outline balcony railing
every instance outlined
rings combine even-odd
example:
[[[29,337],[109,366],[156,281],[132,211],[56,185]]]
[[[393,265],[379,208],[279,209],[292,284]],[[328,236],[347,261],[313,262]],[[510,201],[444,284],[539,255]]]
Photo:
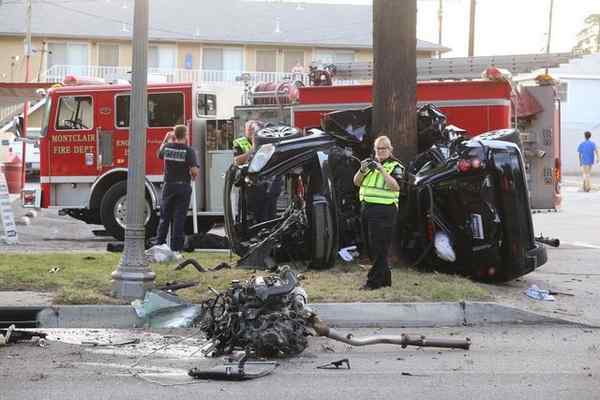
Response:
[[[164,82],[168,83],[193,82],[215,85],[223,85],[242,84],[241,78],[245,77],[249,84],[252,85],[263,82],[277,82],[292,78],[292,74],[287,72],[229,71],[225,70],[188,69],[166,68],[148,68],[149,82]],[[113,67],[90,65],[55,65],[46,71],[43,79],[48,82],[61,82],[66,75],[73,75],[98,78],[113,81],[118,79],[131,80],[131,67],[126,66]],[[356,81],[344,80],[334,80],[339,85],[356,83]],[[308,75],[304,74],[302,78],[304,84],[308,85]]]
[[[170,83],[185,82],[202,82],[215,84],[239,82],[243,74],[247,77],[248,81],[252,84],[263,82],[280,81],[289,77],[291,73],[273,72],[239,71],[215,70],[185,69],[167,68],[149,68],[148,71],[149,82],[166,82]],[[66,75],[73,75],[89,77],[100,78],[110,81],[120,79],[130,80],[131,76],[131,67],[113,67],[90,65],[54,65],[45,74],[45,81],[50,82],[61,82]]]

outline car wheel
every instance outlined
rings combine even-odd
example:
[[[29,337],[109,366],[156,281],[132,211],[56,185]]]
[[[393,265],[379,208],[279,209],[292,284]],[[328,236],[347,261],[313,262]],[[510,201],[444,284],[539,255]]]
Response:
[[[484,133],[483,133],[475,137],[474,139],[487,140],[495,140],[508,142],[516,144],[521,151],[523,148],[519,131],[515,129],[501,129]]]
[[[301,130],[287,126],[275,126],[261,129],[256,133],[255,138],[256,147],[265,144],[278,142],[282,140],[292,139],[294,138],[301,137]]]
[[[121,181],[110,187],[101,200],[100,215],[102,223],[107,231],[118,240],[124,240],[124,236],[126,223],[127,207],[126,201],[127,181]],[[158,217],[154,209],[152,208],[150,200],[146,197],[145,201],[144,222],[146,233],[146,237],[150,237],[154,235],[158,224]]]

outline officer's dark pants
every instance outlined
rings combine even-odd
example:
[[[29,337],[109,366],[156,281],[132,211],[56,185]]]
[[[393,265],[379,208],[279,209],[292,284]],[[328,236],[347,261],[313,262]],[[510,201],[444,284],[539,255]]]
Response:
[[[190,183],[182,182],[177,183],[165,183],[162,193],[160,216],[160,220],[157,231],[157,244],[165,244],[170,224],[172,223],[171,241],[170,246],[173,251],[180,251],[184,248],[185,234],[184,228],[191,197],[192,189]]]
[[[368,251],[369,257],[373,264],[369,271],[366,286],[376,289],[385,286],[391,286],[391,272],[388,263],[388,254],[389,248],[393,239],[394,227],[396,223],[397,213],[397,208],[393,205],[363,204],[362,213],[362,218],[363,234],[367,241]]]

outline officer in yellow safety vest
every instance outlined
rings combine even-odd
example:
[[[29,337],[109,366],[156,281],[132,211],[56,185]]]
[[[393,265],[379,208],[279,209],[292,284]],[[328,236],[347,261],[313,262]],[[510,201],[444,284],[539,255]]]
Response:
[[[364,290],[372,290],[391,285],[391,273],[388,263],[388,252],[393,236],[394,228],[396,221],[400,188],[400,184],[404,178],[404,168],[402,164],[393,158],[391,140],[386,136],[380,136],[374,141],[375,158],[362,161],[360,169],[356,173],[353,180],[354,184],[360,187],[359,196],[362,206],[362,216],[363,235],[367,242],[368,253],[373,265],[369,271],[366,284],[360,288]]]
[[[234,163],[237,165],[243,165],[249,162],[252,149],[253,149],[254,136],[256,132],[260,129],[260,123],[254,120],[250,120],[246,122],[244,132],[244,136],[238,138],[233,141],[234,153]]]

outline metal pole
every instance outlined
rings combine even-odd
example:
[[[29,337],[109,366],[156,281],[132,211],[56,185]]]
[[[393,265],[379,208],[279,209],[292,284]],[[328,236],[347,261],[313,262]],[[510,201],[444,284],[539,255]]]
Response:
[[[25,4],[26,24],[26,35],[24,44],[25,66],[25,76],[24,80],[27,84],[30,78],[32,46],[31,31],[31,25],[32,7],[31,0],[27,0]],[[26,155],[27,145],[26,141],[22,141],[22,151],[21,188],[24,189],[26,180]],[[29,99],[26,99],[23,108],[23,125],[21,134],[23,138],[27,138],[29,106]]]
[[[131,104],[127,187],[127,210],[124,249],[123,257],[117,268],[112,274],[112,292],[113,296],[129,300],[143,297],[146,290],[154,286],[155,274],[148,268],[144,256],[145,229],[144,225],[145,195],[145,171],[146,149],[147,113],[147,62],[149,11],[149,0],[135,0],[133,40],[132,88]]]
[[[438,17],[438,43],[441,47],[442,45],[443,23],[443,0],[439,0]],[[438,56],[438,58],[442,58],[442,53],[443,52],[439,51]]]
[[[546,54],[550,53],[551,38],[552,32],[552,28],[553,10],[554,0],[550,0],[549,20],[548,25],[548,33],[546,50]],[[545,69],[545,74],[548,74],[548,68]]]
[[[475,34],[476,4],[476,0],[470,0],[470,15],[469,40],[468,57],[474,57],[475,38]]]

